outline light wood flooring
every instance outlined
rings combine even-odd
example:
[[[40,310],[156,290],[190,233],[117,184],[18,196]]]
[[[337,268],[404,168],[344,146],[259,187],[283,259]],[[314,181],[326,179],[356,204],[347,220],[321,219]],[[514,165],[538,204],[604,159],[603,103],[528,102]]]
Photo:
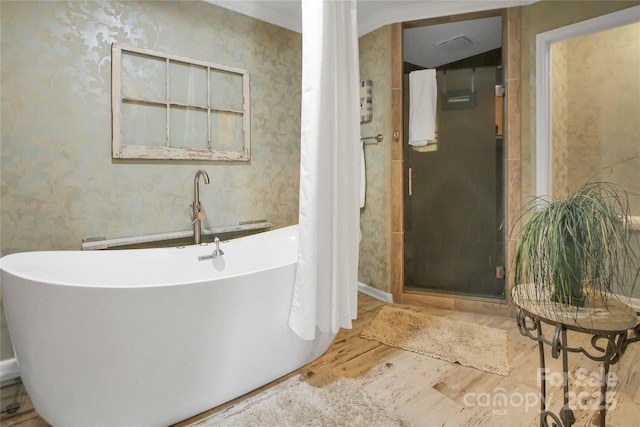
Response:
[[[342,330],[326,353],[316,360],[284,377],[248,394],[174,426],[183,427],[207,417],[300,373],[311,384],[321,386],[325,383],[339,377],[361,378],[376,369],[380,374],[367,376],[364,389],[373,397],[385,403],[392,412],[416,426],[538,426],[539,393],[538,376],[539,357],[537,343],[519,334],[514,319],[502,317],[421,307],[401,306],[409,309],[481,324],[508,331],[508,353],[511,370],[508,376],[500,376],[391,347],[360,338],[359,334],[366,327],[385,304],[360,293],[358,317],[351,330]],[[638,366],[640,359],[640,342],[629,346],[620,363],[612,366],[609,398],[613,405],[607,414],[607,426],[614,427],[640,426],[640,404],[634,401],[640,385]],[[599,381],[600,365],[579,354],[569,354],[571,377],[573,381],[571,390],[578,398],[575,403],[579,409],[574,410],[577,420],[575,426],[596,426],[598,413],[590,407],[598,405],[592,398],[600,389],[594,384]],[[28,397],[24,396],[21,411],[8,417],[5,413],[0,421],[1,426],[39,427],[48,425],[31,409]],[[553,359],[546,348],[547,365],[550,369],[552,386],[547,391],[552,411],[558,412],[562,404],[562,391],[560,379],[561,361]],[[588,336],[570,332],[569,344],[590,347]],[[506,397],[506,405],[500,405],[500,396]],[[544,329],[549,336],[553,331]]]

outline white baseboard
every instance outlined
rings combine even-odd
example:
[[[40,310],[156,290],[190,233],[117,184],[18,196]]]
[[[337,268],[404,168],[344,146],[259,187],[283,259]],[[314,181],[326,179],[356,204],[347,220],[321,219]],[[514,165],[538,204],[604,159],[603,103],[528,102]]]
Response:
[[[363,293],[374,298],[384,302],[391,303],[393,302],[393,298],[392,294],[387,293],[378,289],[365,284],[358,281],[358,290]]]
[[[16,358],[9,359],[0,361],[0,382],[4,382],[5,380],[9,380],[15,378],[19,376],[19,372],[18,365]]]

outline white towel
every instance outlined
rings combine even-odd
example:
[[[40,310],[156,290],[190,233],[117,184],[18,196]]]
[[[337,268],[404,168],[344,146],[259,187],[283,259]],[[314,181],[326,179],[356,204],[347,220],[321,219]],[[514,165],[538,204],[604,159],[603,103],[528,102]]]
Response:
[[[410,96],[409,127],[409,144],[415,146],[426,146],[428,142],[436,140],[436,118],[437,92],[436,69],[412,71],[409,75]]]
[[[364,142],[361,138],[360,142],[361,144],[361,165],[360,170],[361,168],[360,181],[360,208],[364,208],[365,204],[366,186],[366,178],[365,161]]]

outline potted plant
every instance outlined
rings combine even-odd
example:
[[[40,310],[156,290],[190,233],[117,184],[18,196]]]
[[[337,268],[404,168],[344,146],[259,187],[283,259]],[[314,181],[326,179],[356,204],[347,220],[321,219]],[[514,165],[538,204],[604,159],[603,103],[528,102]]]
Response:
[[[624,294],[634,287],[640,275],[638,251],[627,219],[631,216],[626,192],[615,184],[603,182],[589,182],[563,199],[549,202],[537,198],[523,209],[523,218],[528,217],[522,228],[515,258],[515,284],[530,284],[526,289],[534,289],[537,299],[577,307],[595,304],[597,300],[605,302],[610,293]],[[517,286],[515,292],[523,286]]]

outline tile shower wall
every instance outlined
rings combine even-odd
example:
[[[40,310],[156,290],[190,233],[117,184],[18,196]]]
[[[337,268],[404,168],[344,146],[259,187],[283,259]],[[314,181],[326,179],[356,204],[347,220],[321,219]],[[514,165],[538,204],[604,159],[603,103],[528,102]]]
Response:
[[[246,219],[268,218],[277,228],[298,222],[298,206],[301,63],[301,35],[203,2],[189,1],[103,1],[9,2],[1,1],[2,92],[1,97],[1,254],[32,250],[78,249],[83,237],[95,236],[120,237],[190,229],[190,209],[195,171],[203,167],[209,174],[212,184],[201,186],[201,198],[206,215],[205,228],[233,224]],[[252,156],[250,163],[171,161],[114,161],[111,157],[111,94],[110,45],[113,41],[245,69],[251,74]],[[10,357],[10,345],[3,341],[2,358]]]

